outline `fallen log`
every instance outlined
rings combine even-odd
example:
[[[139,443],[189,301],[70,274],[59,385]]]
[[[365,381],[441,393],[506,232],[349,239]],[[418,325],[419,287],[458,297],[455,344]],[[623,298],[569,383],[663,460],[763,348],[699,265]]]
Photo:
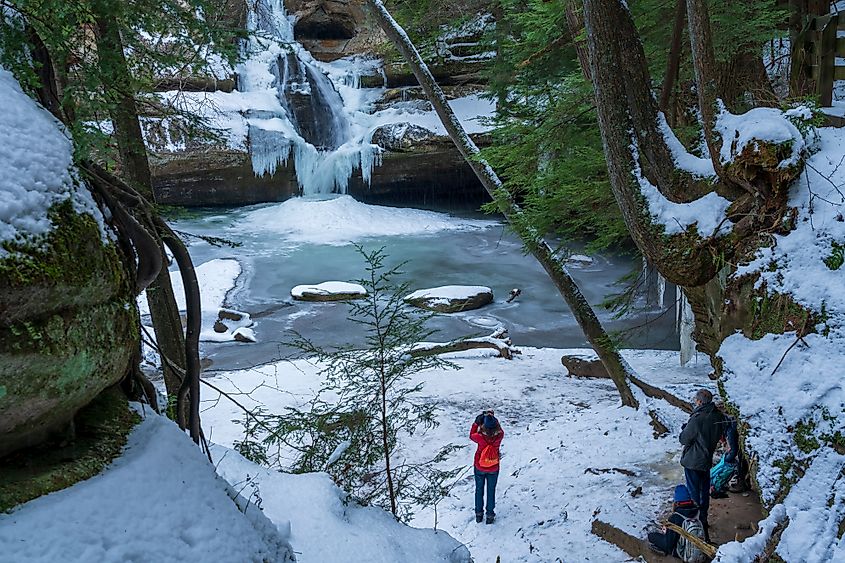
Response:
[[[415,357],[436,355],[453,352],[464,351],[472,349],[482,349],[486,348],[493,349],[499,352],[499,357],[511,360],[515,354],[520,354],[519,350],[513,347],[506,329],[500,328],[487,337],[472,338],[456,340],[444,343],[420,343],[414,346],[410,351],[410,355]]]
[[[177,77],[173,78],[161,78],[156,81],[154,85],[154,90],[158,92],[176,90],[186,92],[213,92],[218,91],[229,93],[235,89],[236,84],[233,78],[218,79],[213,77]]]
[[[668,556],[662,556],[657,554],[649,549],[646,542],[610,524],[600,520],[596,519],[592,521],[591,530],[592,534],[611,544],[616,546],[633,558],[642,558],[648,563],[660,563],[674,561],[678,560]]]
[[[573,355],[569,356],[562,356],[561,363],[566,367],[569,372],[570,376],[593,378],[610,378],[606,370],[598,358],[594,358],[585,356]],[[693,408],[692,404],[682,399],[667,391],[651,385],[632,374],[629,377],[630,381],[644,392],[648,397],[661,399],[678,408],[688,413],[692,412]]]

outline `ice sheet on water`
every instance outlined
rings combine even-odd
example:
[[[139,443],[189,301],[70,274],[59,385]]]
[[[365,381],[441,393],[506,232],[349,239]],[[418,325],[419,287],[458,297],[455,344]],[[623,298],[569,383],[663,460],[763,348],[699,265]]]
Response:
[[[350,196],[345,195],[331,198],[293,198],[282,203],[259,208],[247,213],[242,223],[237,226],[238,231],[269,232],[281,234],[287,241],[303,243],[343,245],[369,237],[409,235],[417,235],[441,231],[486,229],[499,223],[492,221],[456,218],[447,214],[415,209],[368,205],[357,201]]]

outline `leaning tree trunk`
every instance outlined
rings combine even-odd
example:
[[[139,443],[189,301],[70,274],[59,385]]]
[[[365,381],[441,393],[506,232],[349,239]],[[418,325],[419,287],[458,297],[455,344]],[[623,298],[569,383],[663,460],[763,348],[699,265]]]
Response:
[[[633,371],[614,346],[593,310],[586,300],[564,265],[547,242],[526,221],[519,207],[506,190],[492,168],[479,154],[479,150],[458,121],[439,86],[409,38],[379,0],[367,0],[381,27],[406,60],[434,108],[450,137],[511,226],[523,242],[528,251],[539,261],[569,306],[579,325],[613,380],[619,392],[623,405],[639,408],[639,404],[631,391],[628,381]]]
[[[136,106],[133,86],[124,52],[118,24],[104,4],[94,3],[97,38],[97,56],[106,98],[121,159],[122,171],[127,183],[149,202],[154,202],[150,170]],[[183,332],[168,269],[164,266],[146,292],[160,354],[168,356],[169,362],[161,361],[169,398],[177,398],[175,417],[183,428],[188,427],[195,441],[199,443],[199,385],[189,381],[199,376],[198,341],[200,328],[189,326],[187,342]],[[181,258],[175,253],[184,281],[194,284],[191,288],[185,283],[186,294],[198,293],[195,273],[189,259]],[[153,224],[152,229],[159,238],[159,252],[165,257],[164,244],[174,250],[174,244],[167,231],[162,229],[160,224]],[[199,310],[193,311],[188,307],[189,321],[198,322]],[[196,388],[193,396],[187,393],[189,385]],[[173,368],[183,370],[185,378]]]

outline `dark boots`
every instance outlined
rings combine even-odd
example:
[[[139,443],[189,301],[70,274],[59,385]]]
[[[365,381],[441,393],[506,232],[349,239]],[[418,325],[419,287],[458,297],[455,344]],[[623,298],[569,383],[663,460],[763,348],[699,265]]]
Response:
[[[477,512],[475,513],[476,523],[481,523],[484,515],[483,512]]]
[[[495,514],[493,513],[488,513],[486,517],[486,524],[490,524],[494,523],[495,518]]]

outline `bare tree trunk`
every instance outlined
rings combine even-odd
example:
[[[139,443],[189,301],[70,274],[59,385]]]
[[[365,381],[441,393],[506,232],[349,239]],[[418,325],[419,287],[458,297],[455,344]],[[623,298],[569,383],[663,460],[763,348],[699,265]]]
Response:
[[[705,137],[711,159],[718,175],[722,177],[720,153],[721,144],[714,131],[717,114],[718,76],[713,47],[710,23],[706,0],[686,0],[687,4],[690,40],[700,109]]]
[[[565,8],[565,15],[570,35],[573,39],[577,57],[584,77],[588,82],[592,81],[589,59],[588,47],[585,39],[579,39],[581,33],[584,27],[582,8],[575,3],[571,1],[566,3]]]
[[[664,113],[671,126],[675,120],[671,118],[668,110],[679,72],[683,33],[685,27],[686,9],[685,0],[677,0],[674,24],[672,34],[672,39],[659,105],[659,109]]]
[[[381,27],[406,60],[433,106],[448,134],[518,236],[522,239],[527,249],[541,264],[567,303],[585,335],[611,376],[619,392],[623,405],[639,408],[639,404],[631,391],[628,381],[632,371],[613,344],[590,306],[569,274],[565,266],[545,240],[526,221],[521,211],[488,163],[479,156],[479,149],[468,136],[448,104],[445,96],[407,35],[385,8],[380,0],[367,0]]]

